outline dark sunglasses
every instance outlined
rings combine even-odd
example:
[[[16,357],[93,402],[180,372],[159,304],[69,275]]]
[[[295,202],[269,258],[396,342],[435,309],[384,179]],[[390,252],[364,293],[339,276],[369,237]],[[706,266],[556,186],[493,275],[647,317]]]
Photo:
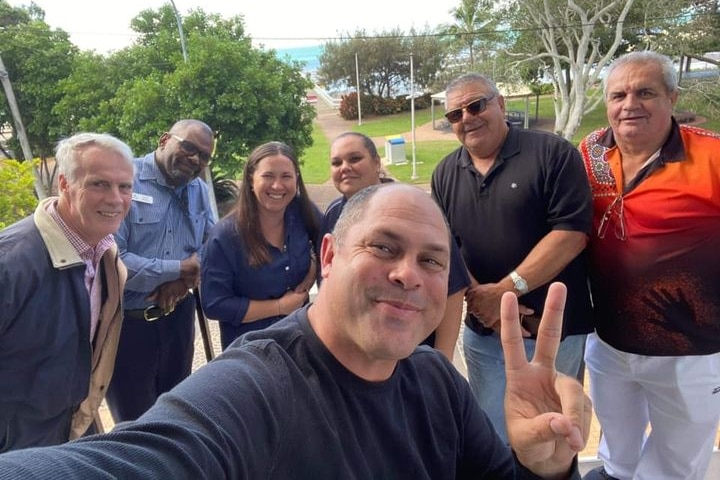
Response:
[[[174,134],[170,134],[171,137],[178,141],[181,149],[189,156],[196,156],[203,164],[207,165],[211,163],[211,153],[206,152],[200,149],[197,145],[178,136]]]
[[[462,107],[446,112],[445,116],[448,121],[453,124],[461,121],[465,111],[474,116],[479,114],[486,110],[488,101],[492,100],[496,95],[492,95],[490,96],[477,99]]]

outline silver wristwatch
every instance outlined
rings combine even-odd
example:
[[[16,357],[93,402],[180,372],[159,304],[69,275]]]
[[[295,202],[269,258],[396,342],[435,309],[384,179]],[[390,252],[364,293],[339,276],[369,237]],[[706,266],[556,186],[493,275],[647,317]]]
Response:
[[[517,271],[513,270],[509,275],[513,283],[515,289],[522,295],[529,293],[529,287],[527,281],[523,277],[519,275]]]

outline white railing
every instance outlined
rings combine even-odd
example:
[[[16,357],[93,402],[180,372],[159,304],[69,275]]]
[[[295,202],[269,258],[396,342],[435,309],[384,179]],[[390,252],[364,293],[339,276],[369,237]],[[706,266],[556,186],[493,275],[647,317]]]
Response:
[[[340,106],[341,100],[337,99],[332,96],[325,90],[321,87],[315,83],[314,90],[320,99],[324,101],[327,105],[334,109],[338,109]]]

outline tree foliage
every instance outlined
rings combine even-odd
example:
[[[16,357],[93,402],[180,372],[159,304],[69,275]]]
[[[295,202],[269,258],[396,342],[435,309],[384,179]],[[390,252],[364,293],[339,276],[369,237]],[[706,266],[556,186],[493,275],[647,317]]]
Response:
[[[479,65],[480,61],[485,60],[493,54],[502,39],[502,35],[498,28],[501,20],[493,13],[493,2],[486,0],[461,0],[460,5],[450,10],[454,23],[439,26],[439,32],[448,37],[450,45],[456,55],[463,57],[466,51],[470,61],[466,68],[474,71]],[[481,58],[476,58],[479,52]]]
[[[218,170],[230,176],[237,175],[248,153],[258,144],[271,140],[281,140],[292,146],[299,155],[312,143],[311,133],[314,108],[303,100],[312,85],[297,64],[289,64],[278,59],[274,51],[256,48],[246,35],[242,17],[225,18],[196,8],[181,20],[186,39],[187,62],[183,56],[175,13],[170,4],[140,12],[130,23],[138,37],[133,45],[105,56],[77,51],[63,31],[51,31],[43,21],[44,13],[35,6],[24,9],[13,9],[0,0],[0,23],[6,27],[0,32],[3,58],[12,69],[22,114],[38,154],[49,154],[58,139],[79,131],[100,131],[114,134],[128,143],[138,155],[154,150],[160,135],[180,118],[199,118],[219,133],[215,163]],[[0,121],[7,121],[8,114],[0,109]]]
[[[678,57],[682,55],[699,55],[720,49],[720,8],[718,0],[644,0],[636,15],[629,23],[629,29],[634,35],[634,39],[631,43],[634,48],[657,50],[671,56]]]
[[[352,36],[326,42],[320,60],[318,75],[321,82],[333,88],[347,89],[356,86],[358,73],[361,95],[390,98],[399,94],[408,92],[410,88],[410,54],[413,58],[415,90],[422,91],[433,88],[446,60],[446,47],[428,27],[423,30],[412,30],[408,36],[398,29],[376,33],[371,36],[363,29],[358,29]],[[356,71],[356,54],[358,67]]]
[[[44,12],[34,4],[28,7],[12,7],[4,0],[0,1],[0,52],[9,77],[33,155],[43,158],[51,155],[57,138],[62,132],[62,121],[53,112],[53,108],[61,99],[62,93],[58,85],[60,81],[70,74],[77,49],[70,41],[66,32],[56,29],[51,29],[44,21]],[[8,103],[3,91],[0,106],[0,124],[15,125],[14,120]],[[19,153],[21,147],[16,139],[11,139],[10,148]]]
[[[519,37],[519,41],[511,48],[512,56],[541,67],[554,86],[555,96],[555,132],[568,139],[572,138],[579,126],[583,115],[588,108],[588,95],[600,77],[601,71],[614,57],[623,40],[623,26],[635,0],[513,0],[505,11],[515,30],[532,33]],[[591,107],[601,99],[591,97],[589,101]]]
[[[187,39],[187,63],[183,57],[174,12],[169,4],[157,10],[145,10],[133,19],[132,27],[140,35],[136,44],[109,57],[97,68],[120,79],[112,94],[98,102],[93,115],[83,119],[81,125],[86,129],[104,129],[126,140],[138,154],[155,149],[158,136],[179,118],[198,118],[209,124],[219,135],[215,162],[218,170],[232,177],[237,176],[247,154],[257,145],[272,140],[281,140],[294,147],[300,155],[311,143],[313,108],[303,102],[306,92],[312,85],[302,74],[299,67],[279,60],[273,51],[254,48],[250,38],[246,37],[241,17],[226,18],[197,9],[183,18],[183,30]],[[68,109],[73,110],[73,104],[86,102],[81,96],[73,98],[68,97]],[[125,66],[130,70],[127,74],[122,71]]]
[[[34,162],[19,162],[15,160],[6,159],[8,160],[0,160],[0,183],[3,187],[2,195],[0,195],[0,229],[1,229],[31,214],[37,203],[33,188],[34,183],[33,170]]]

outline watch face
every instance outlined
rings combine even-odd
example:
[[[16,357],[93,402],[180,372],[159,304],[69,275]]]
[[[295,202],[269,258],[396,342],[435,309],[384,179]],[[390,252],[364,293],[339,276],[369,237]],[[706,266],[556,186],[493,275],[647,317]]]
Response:
[[[522,293],[526,293],[528,290],[528,285],[526,281],[521,277],[518,274],[513,280],[514,286],[518,291]]]

